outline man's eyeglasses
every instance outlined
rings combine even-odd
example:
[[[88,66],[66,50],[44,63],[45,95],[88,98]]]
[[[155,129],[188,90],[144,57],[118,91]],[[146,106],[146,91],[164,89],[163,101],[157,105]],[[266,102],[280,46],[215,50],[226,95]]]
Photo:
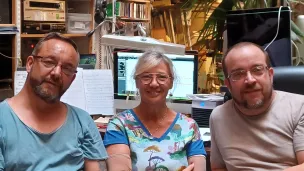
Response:
[[[40,61],[47,69],[52,70],[56,67],[58,66],[58,62],[50,58],[46,57],[44,57],[36,55],[31,55],[35,58],[39,59]],[[61,70],[65,75],[70,76],[76,73],[77,73],[77,71],[74,67],[68,66],[61,65]]]
[[[244,80],[247,76],[247,72],[249,71],[245,70],[238,70],[233,72],[227,77],[233,81]],[[254,67],[249,70],[250,74],[255,78],[256,78],[263,75],[265,72],[265,71],[269,69],[269,67],[260,65]]]
[[[161,85],[166,84],[169,79],[171,79],[171,77],[169,75],[160,73],[146,73],[142,74],[136,77],[136,78],[140,80],[142,84],[146,85],[151,83],[154,78],[155,76],[156,78],[157,83]]]

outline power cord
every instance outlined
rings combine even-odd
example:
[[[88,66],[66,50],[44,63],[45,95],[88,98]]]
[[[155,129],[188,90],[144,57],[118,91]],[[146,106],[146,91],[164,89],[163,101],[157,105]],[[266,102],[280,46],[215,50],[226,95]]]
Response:
[[[277,31],[275,36],[271,42],[266,46],[264,50],[266,51],[269,46],[274,42],[277,37],[279,32],[280,22],[280,15],[282,6],[280,6],[278,14],[278,22]],[[292,43],[295,47],[298,55],[298,59],[296,65],[296,66],[300,64],[300,62],[304,62],[304,61],[301,56],[299,49],[295,43],[293,43],[295,42],[291,40]],[[267,6],[266,0],[264,0],[265,2],[266,8]],[[297,60],[297,57],[296,58]]]
[[[16,58],[17,59],[21,59],[17,57],[11,57],[4,54],[0,52],[0,56],[1,55],[6,58],[12,59]]]
[[[266,51],[269,46],[274,42],[277,37],[279,32],[280,22],[280,18],[281,8],[284,6],[280,6],[278,14],[278,22],[277,31],[275,37],[273,39],[264,49]]]
[[[264,0],[265,6],[267,9],[268,7],[267,0]]]

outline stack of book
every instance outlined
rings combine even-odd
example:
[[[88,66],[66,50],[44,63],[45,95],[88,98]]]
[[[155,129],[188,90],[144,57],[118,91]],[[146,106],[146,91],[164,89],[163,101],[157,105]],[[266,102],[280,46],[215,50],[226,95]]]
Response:
[[[147,9],[145,12],[146,6],[146,4],[131,2],[116,2],[115,9],[115,15],[118,17],[122,18],[139,19],[144,19],[148,18]],[[107,17],[112,17],[112,3],[107,5]]]

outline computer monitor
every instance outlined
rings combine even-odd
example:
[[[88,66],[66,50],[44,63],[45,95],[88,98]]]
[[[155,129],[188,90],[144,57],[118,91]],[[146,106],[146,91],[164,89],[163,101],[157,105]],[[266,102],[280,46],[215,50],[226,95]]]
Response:
[[[94,66],[95,68],[96,62],[96,55],[94,54],[80,54],[80,59],[79,64],[90,64]]]
[[[187,98],[186,94],[193,94],[197,93],[197,79],[198,73],[197,69],[198,63],[198,55],[197,51],[186,51],[186,55],[180,55],[164,54],[172,60],[177,78],[174,82],[173,88],[170,91],[172,95],[171,97],[167,96],[168,100],[168,106],[172,108],[178,112],[187,113],[191,113],[191,101]],[[134,69],[139,57],[144,53],[142,51],[126,49],[114,49],[114,100],[114,104],[116,109],[129,109],[134,107],[139,104],[139,100],[135,99],[136,90],[136,86],[135,81],[133,78]],[[128,94],[130,100],[126,101]]]
[[[274,38],[276,34],[278,25],[278,18],[279,8],[265,8],[261,9],[237,10],[227,12],[227,36],[228,48],[240,42],[246,41],[255,43],[265,48]],[[280,18],[279,31],[275,41],[266,49],[270,57],[272,67],[281,66],[292,66],[291,37],[291,31],[290,14],[291,12],[289,7],[282,7],[280,13]]]

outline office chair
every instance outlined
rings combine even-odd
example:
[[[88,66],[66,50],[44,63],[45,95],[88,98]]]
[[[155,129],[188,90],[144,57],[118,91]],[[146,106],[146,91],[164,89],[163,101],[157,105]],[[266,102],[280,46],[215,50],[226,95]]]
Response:
[[[273,86],[275,90],[279,90],[288,92],[293,93],[300,94],[304,95],[304,66],[283,66],[281,67],[275,67],[274,70]]]

